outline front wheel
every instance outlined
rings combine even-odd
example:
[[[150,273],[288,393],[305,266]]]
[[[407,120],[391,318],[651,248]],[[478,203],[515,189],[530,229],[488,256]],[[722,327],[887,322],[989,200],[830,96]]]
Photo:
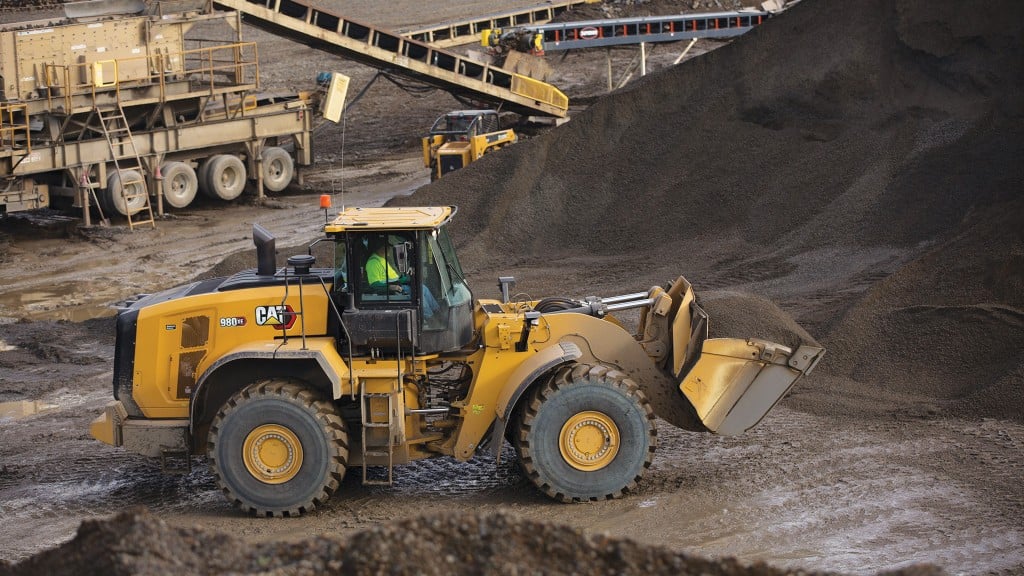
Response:
[[[581,364],[563,367],[552,378],[532,392],[519,412],[514,444],[525,475],[542,491],[554,499],[567,502],[617,498],[634,489],[651,463],[656,446],[655,416],[646,398],[634,382],[622,373],[607,367]]]
[[[337,488],[345,473],[348,455],[347,435],[344,424],[334,404],[318,397],[313,391],[296,381],[278,379],[257,382],[236,393],[221,409],[212,422],[208,438],[208,451],[212,469],[218,484],[230,501],[246,511],[263,516],[296,516],[323,504]]]

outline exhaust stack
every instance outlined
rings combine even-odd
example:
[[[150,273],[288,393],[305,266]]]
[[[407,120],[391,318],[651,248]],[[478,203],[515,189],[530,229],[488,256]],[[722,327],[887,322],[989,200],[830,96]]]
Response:
[[[273,276],[276,271],[276,246],[275,237],[268,231],[258,224],[253,224],[253,240],[256,248],[257,256],[257,274],[261,276]]]

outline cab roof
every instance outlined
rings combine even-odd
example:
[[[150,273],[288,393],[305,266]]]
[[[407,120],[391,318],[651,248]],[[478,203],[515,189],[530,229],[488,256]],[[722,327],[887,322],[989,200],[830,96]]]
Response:
[[[457,206],[436,206],[434,207],[379,207],[365,208],[357,207],[347,208],[342,211],[329,223],[325,227],[325,232],[332,233],[351,231],[432,229],[437,228],[449,221],[457,211]]]

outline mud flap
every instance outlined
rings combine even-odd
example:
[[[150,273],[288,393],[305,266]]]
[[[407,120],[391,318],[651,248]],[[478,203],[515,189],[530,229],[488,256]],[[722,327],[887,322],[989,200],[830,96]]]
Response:
[[[758,339],[725,339],[704,340],[699,358],[682,379],[679,389],[694,408],[698,417],[709,431],[722,435],[738,435],[755,426],[803,375],[810,373],[824,354],[824,348],[803,344],[795,353],[788,347]]]

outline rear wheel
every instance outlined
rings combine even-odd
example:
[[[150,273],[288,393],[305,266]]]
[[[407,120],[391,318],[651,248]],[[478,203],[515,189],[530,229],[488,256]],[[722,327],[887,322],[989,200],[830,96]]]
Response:
[[[206,189],[207,184],[206,183],[208,176],[208,168],[213,157],[209,157],[200,162],[196,171],[197,175],[198,189],[208,196],[212,196]]]
[[[285,189],[292,181],[294,174],[294,163],[290,153],[279,147],[266,147],[261,154],[264,183],[264,188],[271,192],[279,192]]]
[[[231,154],[214,155],[207,160],[202,170],[204,177],[200,184],[204,193],[211,197],[228,201],[235,199],[243,192],[246,180],[246,171],[245,166],[241,159]]]
[[[163,179],[163,194],[166,203],[174,208],[184,208],[191,204],[195,197],[198,189],[198,181],[197,176],[193,168],[184,162],[168,162],[161,167],[161,172]]]
[[[255,383],[235,394],[221,409],[212,422],[208,438],[208,451],[212,470],[220,487],[231,501],[245,511],[264,516],[296,516],[323,504],[337,488],[345,473],[348,455],[347,435],[344,424],[334,404],[323,399],[299,382],[287,380],[269,380]]]
[[[646,398],[635,384],[622,373],[607,367],[579,364],[560,369],[553,377],[530,394],[525,405],[520,409],[514,443],[524,472],[537,487],[552,498],[565,502],[618,498],[635,487],[651,463],[656,446],[654,414]]]

